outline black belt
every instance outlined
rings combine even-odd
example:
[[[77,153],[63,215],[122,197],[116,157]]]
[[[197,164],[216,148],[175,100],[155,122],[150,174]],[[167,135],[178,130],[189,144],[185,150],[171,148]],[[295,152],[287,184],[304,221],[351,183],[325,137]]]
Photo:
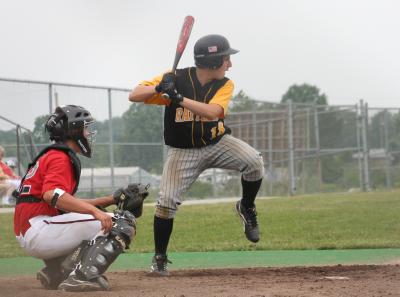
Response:
[[[18,197],[16,200],[16,204],[23,203],[33,203],[46,202],[42,199],[40,199],[36,197],[32,196],[25,196],[23,197]]]

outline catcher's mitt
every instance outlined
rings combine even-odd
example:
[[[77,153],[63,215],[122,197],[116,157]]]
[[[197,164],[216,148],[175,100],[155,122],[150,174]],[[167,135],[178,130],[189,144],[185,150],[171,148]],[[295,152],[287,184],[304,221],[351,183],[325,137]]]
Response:
[[[114,192],[113,197],[118,209],[131,211],[130,212],[137,218],[142,215],[144,199],[148,196],[149,192],[148,191],[150,184],[144,185],[137,183],[133,183],[128,185],[128,186],[124,188],[120,188]]]

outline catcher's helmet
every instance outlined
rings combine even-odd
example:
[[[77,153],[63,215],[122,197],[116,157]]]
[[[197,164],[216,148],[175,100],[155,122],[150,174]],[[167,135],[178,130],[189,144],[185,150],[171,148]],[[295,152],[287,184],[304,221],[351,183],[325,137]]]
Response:
[[[49,133],[50,139],[56,142],[63,142],[69,139],[74,141],[80,149],[80,153],[85,156],[90,158],[92,153],[92,145],[94,142],[97,131],[90,129],[93,129],[94,120],[89,111],[80,106],[72,105],[65,105],[67,106],[57,107],[54,113],[50,116],[45,125],[45,131]]]
[[[223,62],[223,57],[238,53],[239,51],[230,47],[228,40],[222,35],[212,34],[214,35],[208,35],[201,38],[195,43],[194,50],[194,57],[196,66],[202,68],[217,69],[222,66]]]

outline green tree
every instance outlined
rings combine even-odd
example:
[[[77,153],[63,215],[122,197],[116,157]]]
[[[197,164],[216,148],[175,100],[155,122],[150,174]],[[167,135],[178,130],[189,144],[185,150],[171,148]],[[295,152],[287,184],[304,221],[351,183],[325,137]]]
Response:
[[[232,112],[236,112],[249,111],[253,110],[254,106],[254,104],[256,104],[255,100],[251,98],[242,90],[240,90],[238,94],[234,95],[231,101],[231,103],[229,107],[229,111]]]
[[[129,166],[139,166],[148,171],[160,173],[162,169],[163,151],[163,129],[162,125],[163,121],[163,107],[143,104],[132,104],[128,110],[122,115],[123,125],[123,131],[121,137],[122,141],[137,143],[137,145],[122,146],[120,149],[121,164],[129,164]],[[159,143],[159,145],[145,145],[147,146],[139,145],[142,143]]]
[[[103,121],[95,121],[95,128],[97,131],[96,140],[93,149],[93,154],[90,159],[86,158],[81,158],[83,168],[84,167],[108,167],[110,164],[110,151],[109,142],[110,138],[109,131],[109,120]],[[112,117],[113,142],[124,142],[121,140],[121,136],[123,129],[123,121],[121,117]],[[114,148],[114,166],[123,166],[121,161],[121,157],[119,153],[119,147],[115,145]]]
[[[49,139],[49,135],[46,133],[45,128],[45,124],[50,116],[47,114],[45,115],[37,116],[34,122],[34,128],[32,133],[33,135],[33,139],[34,143],[39,144],[47,144],[50,142]]]
[[[7,131],[1,131],[0,129],[0,144],[4,145],[5,144],[14,144],[16,141],[16,129],[11,129]]]
[[[282,96],[281,103],[285,103],[289,100],[293,100],[291,101],[295,103],[311,104],[315,103],[319,105],[328,105],[327,97],[323,92],[321,95],[319,88],[305,83],[301,85],[294,85],[290,86],[286,93]]]

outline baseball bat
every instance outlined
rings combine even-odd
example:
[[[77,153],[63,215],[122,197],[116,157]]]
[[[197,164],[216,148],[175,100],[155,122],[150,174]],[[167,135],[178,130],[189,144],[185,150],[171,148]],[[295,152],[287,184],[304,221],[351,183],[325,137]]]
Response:
[[[186,47],[187,43],[189,39],[194,22],[194,17],[189,15],[185,17],[184,22],[182,26],[178,41],[176,50],[173,65],[171,72],[175,73],[178,64]],[[169,98],[168,94],[163,93],[165,94],[161,95],[165,98]]]

